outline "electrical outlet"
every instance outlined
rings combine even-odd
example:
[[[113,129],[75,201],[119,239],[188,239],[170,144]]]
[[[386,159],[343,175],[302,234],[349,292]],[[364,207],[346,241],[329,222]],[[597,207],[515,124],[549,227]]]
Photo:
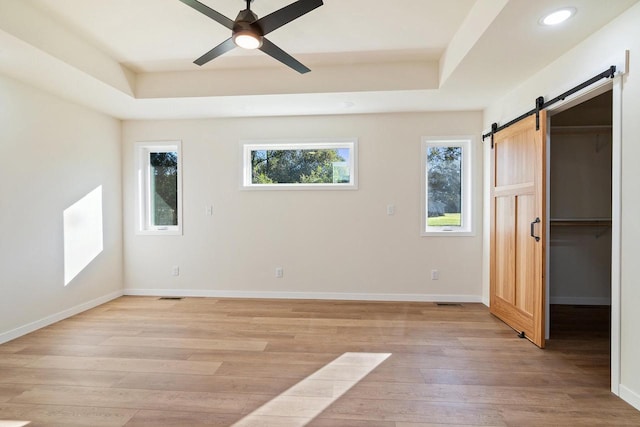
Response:
[[[179,266],[173,266],[172,269],[172,276],[179,276],[180,272]]]
[[[275,272],[275,277],[278,278],[282,278],[283,276],[283,268],[281,267],[276,267]]]
[[[431,270],[431,280],[439,280],[439,271],[434,269],[435,270]]]
[[[213,216],[213,206],[211,205],[207,205],[209,206],[206,206],[205,212],[207,216]]]
[[[395,214],[395,205],[391,204],[390,204],[388,205],[387,206],[387,215],[391,216]]]

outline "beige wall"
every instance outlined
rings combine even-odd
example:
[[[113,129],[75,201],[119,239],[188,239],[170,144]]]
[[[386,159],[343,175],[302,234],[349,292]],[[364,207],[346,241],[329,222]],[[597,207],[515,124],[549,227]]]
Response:
[[[638,218],[640,207],[640,168],[636,165],[640,155],[638,140],[640,133],[640,52],[640,4],[638,4],[581,43],[486,110],[484,117],[484,126],[487,130],[492,122],[503,123],[532,108],[535,98],[541,95],[548,99],[555,96],[618,62],[626,48],[630,50],[629,74],[623,78],[622,104],[622,143],[621,192],[621,258],[620,262],[621,298],[621,352],[621,371],[620,392],[622,397],[640,409],[640,342],[636,328],[640,323],[640,288],[638,282],[640,275],[640,264],[637,259],[640,254],[640,229]],[[488,255],[485,251],[484,293],[488,288]],[[485,153],[490,149],[485,146]]]
[[[0,240],[0,343],[41,326],[121,293],[122,285],[121,190],[120,121],[65,102],[0,75],[0,143],[3,161],[0,170],[0,226],[2,233]],[[104,250],[72,281],[64,287],[63,211],[101,184],[103,193]]]
[[[126,292],[198,295],[240,295],[304,297],[479,300],[481,289],[481,163],[479,146],[474,159],[474,209],[477,234],[473,237],[420,237],[420,153],[421,135],[480,135],[481,113],[434,113],[354,116],[265,118],[125,122],[124,127],[124,206],[125,276]],[[359,189],[354,191],[248,191],[240,189],[240,140],[315,137],[357,137],[359,141]],[[147,236],[135,234],[135,210],[133,146],[136,141],[182,139],[184,204],[184,236]],[[440,280],[429,279],[432,268],[440,270]],[[275,267],[284,268],[284,278],[274,278]],[[395,204],[396,215],[387,216],[387,204]],[[171,277],[172,266],[180,266],[180,276]],[[213,205],[214,216],[206,216],[207,205]]]

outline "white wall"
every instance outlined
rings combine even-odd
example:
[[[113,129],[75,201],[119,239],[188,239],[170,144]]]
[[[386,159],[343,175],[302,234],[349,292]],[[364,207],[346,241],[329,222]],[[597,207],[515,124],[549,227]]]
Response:
[[[640,154],[638,139],[640,132],[640,49],[640,4],[637,4],[601,30],[594,34],[486,110],[484,117],[484,126],[487,130],[492,122],[503,123],[532,108],[536,97],[541,95],[549,99],[615,64],[625,49],[630,49],[630,73],[624,77],[622,99],[622,152],[621,275],[621,376],[620,393],[622,397],[640,409],[640,343],[636,326],[640,324],[640,287],[638,283],[640,276],[640,264],[638,258],[640,251],[640,223],[637,218],[640,207],[640,169],[637,165]],[[487,275],[489,254],[485,254],[484,290],[488,289]]]
[[[549,263],[550,304],[561,304],[609,305],[611,300],[611,229],[610,225],[594,226],[581,226],[575,221],[562,226],[552,219],[611,219],[611,175],[612,153],[611,128],[604,128],[596,130],[552,128],[550,143],[550,216],[552,220],[548,245]]]
[[[71,104],[0,75],[0,144],[3,160],[0,169],[0,272],[0,343],[121,293],[122,285],[121,192],[121,126],[119,121]],[[65,287],[64,276],[63,211],[99,186],[102,186],[104,239],[103,251],[73,280]]]
[[[180,121],[140,121],[124,123],[124,199],[125,285],[127,294],[242,295],[304,297],[470,300],[479,301],[481,290],[481,160],[478,140],[474,164],[474,186],[477,233],[475,237],[420,237],[420,153],[421,135],[480,135],[481,113],[435,113],[354,116],[223,119]],[[240,189],[240,139],[359,137],[359,189],[354,191],[244,191]],[[134,142],[177,139],[183,141],[184,236],[147,236],[135,235],[134,148]],[[431,269],[440,269],[440,281],[430,281]],[[284,267],[284,278],[274,278],[274,267]],[[396,215],[387,216],[387,204],[396,205]],[[171,277],[173,265],[180,267],[180,277]],[[214,205],[213,217],[205,215],[207,205]]]

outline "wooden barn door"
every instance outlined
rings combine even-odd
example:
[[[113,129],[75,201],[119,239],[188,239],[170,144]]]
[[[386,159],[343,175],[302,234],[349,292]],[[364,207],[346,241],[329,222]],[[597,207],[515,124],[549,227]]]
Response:
[[[509,127],[494,134],[493,160],[491,182],[491,233],[490,312],[538,346],[544,348],[545,290],[544,286],[545,216],[545,189],[546,111],[540,111],[539,128],[536,130],[536,116],[531,116]]]

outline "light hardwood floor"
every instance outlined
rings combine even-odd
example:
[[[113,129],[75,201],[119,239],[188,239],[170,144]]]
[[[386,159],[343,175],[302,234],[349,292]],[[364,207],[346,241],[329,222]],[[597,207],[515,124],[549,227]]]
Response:
[[[31,420],[30,426],[287,426],[350,427],[503,426],[640,426],[640,413],[609,392],[608,337],[603,333],[573,335],[562,331],[549,341],[547,350],[539,350],[489,314],[487,308],[479,304],[442,306],[432,303],[398,303],[185,298],[181,300],[164,300],[148,297],[124,297],[0,346],[0,420]],[[560,309],[557,323],[575,327],[574,316]]]

